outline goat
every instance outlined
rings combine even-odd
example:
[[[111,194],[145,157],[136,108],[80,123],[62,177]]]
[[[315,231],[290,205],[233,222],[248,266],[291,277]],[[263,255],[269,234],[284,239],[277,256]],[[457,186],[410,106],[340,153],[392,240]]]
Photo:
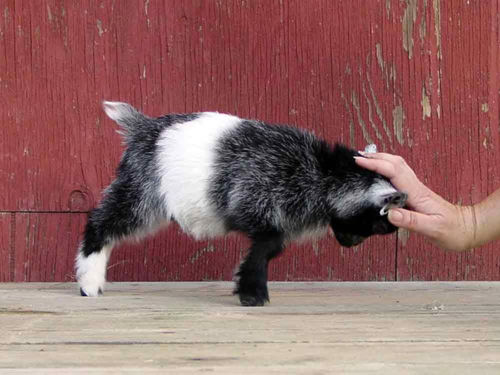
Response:
[[[113,246],[126,239],[140,238],[174,221],[187,233],[196,239],[211,238],[233,232],[245,233],[251,241],[251,246],[238,271],[235,292],[243,306],[260,306],[269,301],[267,282],[268,263],[282,252],[286,244],[305,236],[325,233],[329,225],[341,246],[354,246],[373,234],[389,234],[397,229],[387,221],[387,209],[392,206],[404,206],[408,195],[396,190],[387,179],[378,174],[359,167],[352,158],[361,154],[340,144],[331,145],[308,132],[292,127],[242,119],[231,115],[212,112],[185,114],[170,114],[155,118],[144,115],[126,103],[105,101],[103,105],[105,113],[120,125],[127,146],[117,169],[116,178],[105,191],[101,203],[90,213],[76,259],[76,274],[82,296],[98,296],[104,289],[106,268]]]

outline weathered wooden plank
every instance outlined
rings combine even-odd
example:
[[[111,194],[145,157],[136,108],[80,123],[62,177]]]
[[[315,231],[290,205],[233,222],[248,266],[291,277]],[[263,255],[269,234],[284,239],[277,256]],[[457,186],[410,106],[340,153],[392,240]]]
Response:
[[[370,141],[378,141],[382,149],[401,152],[396,146],[410,146],[414,131],[410,120],[419,120],[424,109],[412,99],[421,94],[423,85],[439,87],[430,83],[445,73],[432,65],[426,77],[427,47],[441,53],[442,46],[435,47],[432,16],[435,12],[430,4],[415,2],[416,21],[412,22],[412,35],[403,30],[399,18],[413,12],[403,3],[361,2],[355,6],[343,2],[334,7],[330,2],[317,0],[312,5],[294,0],[280,4],[258,1],[243,4],[238,2],[134,2],[132,6],[137,11],[130,13],[130,4],[94,6],[94,2],[63,4],[47,0],[41,8],[29,3],[15,8],[12,2],[5,2],[3,25],[6,33],[19,30],[3,42],[15,40],[18,46],[7,50],[18,55],[4,54],[6,72],[4,97],[13,108],[5,114],[18,116],[15,123],[24,123],[23,130],[9,125],[9,138],[17,130],[38,136],[18,137],[29,146],[14,143],[7,154],[19,156],[34,169],[15,171],[21,181],[43,182],[38,197],[28,183],[25,190],[8,191],[15,196],[3,196],[3,209],[66,210],[88,209],[99,199],[101,190],[109,181],[121,149],[114,127],[101,113],[98,102],[105,97],[127,100],[155,114],[171,111],[192,111],[215,109],[273,121],[296,123],[326,136],[360,147]],[[40,165],[46,158],[36,161],[34,150],[48,148],[61,157],[49,159],[52,164]],[[428,94],[433,114],[437,113],[437,99]],[[59,181],[60,168],[68,173],[66,181]],[[15,77],[13,60],[23,67]],[[50,124],[51,132],[44,132],[39,123]],[[360,12],[369,22],[353,16],[352,11]],[[477,25],[479,16],[470,15],[471,22]],[[45,85],[52,77],[59,77],[53,85]],[[405,46],[404,38],[410,38],[413,47]],[[46,105],[48,98],[62,106]],[[426,38],[416,35],[423,26]],[[53,142],[60,132],[64,142]],[[346,111],[351,113],[353,122],[350,126]],[[265,17],[269,18],[269,22],[255,22]],[[23,103],[30,101],[30,108],[23,108]],[[468,7],[486,9],[487,5]]]
[[[174,224],[151,239],[147,239],[139,244],[128,244],[120,246],[114,250],[108,268],[108,279],[114,281],[170,281],[231,280],[238,265],[245,255],[249,244],[248,240],[240,236],[233,236],[223,239],[207,241],[195,241],[181,232],[177,226]],[[333,280],[355,280],[359,281],[380,280],[395,280],[393,243],[395,237],[387,239],[377,238],[351,249],[338,249],[331,238],[327,238],[307,244],[289,246],[280,257],[272,261],[269,268],[269,280],[295,280],[310,281]]]
[[[498,55],[498,25],[496,1],[471,4],[464,2],[443,2],[435,1],[429,9],[430,15],[426,23],[427,37],[434,38],[433,43],[426,43],[413,58],[415,64],[424,67],[429,58],[432,62],[430,71],[422,71],[422,78],[416,81],[425,83],[422,94],[422,104],[428,96],[430,111],[429,117],[424,111],[413,117],[407,116],[407,123],[420,124],[413,127],[413,151],[419,151],[408,155],[407,159],[425,183],[448,200],[465,205],[478,202],[500,186],[498,167],[499,154],[498,91],[498,67],[500,63]],[[500,276],[498,242],[469,253],[456,254],[436,249],[421,237],[407,233],[400,238],[398,249],[398,280],[497,280]],[[423,5],[418,1],[415,25],[423,25],[419,19]],[[414,29],[412,36],[416,43],[421,37]]]
[[[119,371],[180,373],[199,371],[213,371],[219,373],[302,373],[437,374],[458,372],[493,374],[500,370],[499,348],[500,334],[500,283],[271,283],[272,303],[262,308],[240,307],[232,294],[231,283],[114,283],[102,298],[82,298],[75,293],[77,288],[74,283],[56,284],[0,284],[2,299],[0,323],[3,328],[0,338],[0,368],[48,372],[47,368],[60,368],[59,372],[115,372]]]
[[[16,230],[14,236],[15,255],[12,267],[12,281],[22,282],[41,281],[73,281],[73,267],[78,241],[86,215],[82,214],[52,213],[16,213],[15,218],[15,224]]]
[[[249,245],[249,241],[241,236],[235,236],[209,241],[196,241],[181,232],[177,225],[173,224],[156,235],[138,243],[130,243],[119,246],[113,251],[108,268],[108,280],[113,281],[130,281],[231,280],[236,268],[244,256]],[[86,219],[86,214],[64,213],[16,213],[11,215],[4,214],[6,226],[1,226],[4,233],[0,237],[6,244],[13,244],[5,247],[5,259],[10,259],[10,251],[15,255],[11,261],[2,262],[5,276],[4,281],[74,281],[74,260]],[[270,280],[302,280],[306,281],[331,280],[395,280],[393,243],[395,236],[387,238],[370,239],[366,243],[351,249],[337,249],[331,237],[310,244],[294,245],[287,249],[281,257],[271,263],[269,274]],[[11,232],[10,222],[15,226],[15,233]]]
[[[13,248],[11,245],[14,230],[13,225],[13,214],[4,213],[0,213],[0,278],[0,282],[4,282],[11,281],[11,251]]]
[[[500,185],[499,159],[499,93],[498,0],[444,2],[439,0],[365,1],[292,0],[283,2],[255,1],[160,1],[100,2],[89,0],[79,2],[2,0],[0,4],[0,90],[0,138],[0,211],[85,212],[99,202],[102,190],[111,180],[123,146],[113,123],[104,116],[98,103],[103,99],[127,100],[150,114],[207,110],[216,110],[269,121],[296,124],[326,138],[360,148],[373,141],[381,150],[402,154],[429,186],[450,200],[467,204],[478,201]],[[332,239],[295,248],[272,266],[271,277],[282,280],[326,280],[499,279],[497,243],[471,254],[456,255],[435,250],[419,237],[400,235],[398,246],[392,237],[373,240],[356,250],[341,249]],[[214,244],[192,242],[172,228],[169,232],[139,246],[117,251],[111,272],[112,279],[157,280],[231,278],[233,265],[237,263],[245,246],[241,240],[220,240]],[[30,258],[25,238],[16,239],[16,259]],[[33,272],[34,281],[46,274],[41,270],[26,271],[18,261],[15,272],[25,278]],[[48,258],[55,262],[57,245],[47,243]],[[70,272],[69,261],[56,273],[61,280]],[[67,248],[75,249],[78,242],[76,232]],[[188,262],[200,250],[202,254],[194,264]],[[1,248],[12,246],[2,241]],[[45,237],[57,238],[56,232]]]

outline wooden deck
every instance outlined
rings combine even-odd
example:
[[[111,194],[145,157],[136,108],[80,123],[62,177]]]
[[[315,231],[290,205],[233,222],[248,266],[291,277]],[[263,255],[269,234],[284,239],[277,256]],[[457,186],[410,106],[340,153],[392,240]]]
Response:
[[[105,373],[163,373],[173,374],[196,373],[235,374],[324,374],[328,373],[383,374],[500,374],[500,282],[410,283],[270,283],[271,304],[264,307],[241,307],[231,294],[232,284],[220,282],[200,283],[110,283],[103,298],[81,298],[75,283],[0,284],[0,373],[32,374]]]

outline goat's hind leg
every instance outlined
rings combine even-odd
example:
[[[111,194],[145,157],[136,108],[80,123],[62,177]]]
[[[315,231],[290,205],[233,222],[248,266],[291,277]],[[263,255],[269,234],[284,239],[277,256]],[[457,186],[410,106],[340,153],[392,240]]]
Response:
[[[80,292],[82,296],[97,296],[103,292],[106,278],[107,264],[114,245],[125,238],[133,236],[139,232],[143,235],[151,230],[151,219],[154,215],[153,211],[144,206],[144,202],[140,201],[137,194],[126,184],[115,181],[109,189],[99,207],[91,212],[86,226],[83,240],[79,248],[76,260],[76,276],[80,286]]]
[[[80,286],[80,295],[94,297],[103,293],[106,277],[106,270],[108,261],[111,254],[114,243],[112,237],[107,234],[104,225],[105,220],[101,220],[102,208],[94,209],[88,219],[83,240],[80,245],[76,259],[76,277]]]
[[[76,259],[76,277],[80,286],[80,295],[88,297],[96,297],[103,292],[106,281],[106,269],[111,252],[115,241],[112,231],[113,228],[109,228],[110,219],[106,219],[111,213],[106,211],[105,205],[92,211],[88,219],[83,240],[79,247]]]
[[[94,297],[103,293],[106,277],[106,267],[114,244],[110,243],[109,244],[102,246],[100,250],[92,253],[86,257],[84,250],[80,250],[77,256],[76,263],[76,276],[80,286],[80,295]],[[83,243],[80,249],[84,247]]]

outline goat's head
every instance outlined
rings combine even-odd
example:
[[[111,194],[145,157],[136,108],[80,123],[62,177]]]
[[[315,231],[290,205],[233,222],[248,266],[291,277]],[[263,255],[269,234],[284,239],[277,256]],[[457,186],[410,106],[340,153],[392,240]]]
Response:
[[[343,246],[350,247],[358,244],[371,235],[380,234],[390,234],[398,229],[388,221],[387,215],[390,208],[397,207],[404,207],[407,199],[407,194],[399,191],[386,179],[380,175],[357,166],[354,162],[343,165],[343,175],[335,179],[334,187],[329,195],[329,201],[332,210],[331,225],[337,240]]]

